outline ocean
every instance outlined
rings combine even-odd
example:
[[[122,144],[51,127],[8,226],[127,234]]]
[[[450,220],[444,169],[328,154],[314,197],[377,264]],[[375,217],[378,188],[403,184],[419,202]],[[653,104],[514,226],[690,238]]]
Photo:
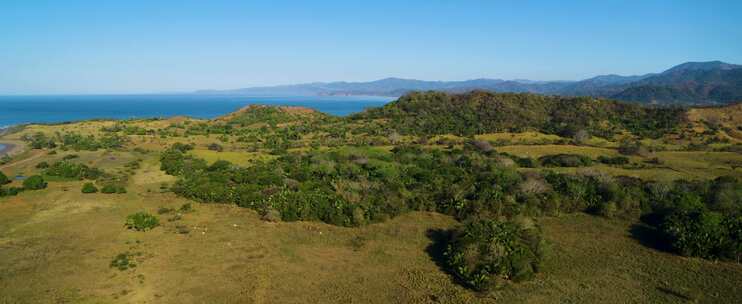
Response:
[[[54,123],[99,118],[112,118],[119,119],[168,117],[182,115],[198,118],[212,118],[232,112],[247,105],[254,104],[300,106],[311,108],[331,115],[344,116],[372,107],[379,107],[395,99],[388,97],[351,96],[287,96],[255,97],[243,96],[190,94],[186,95],[166,95],[73,95],[51,96],[0,96],[0,128],[27,123]]]

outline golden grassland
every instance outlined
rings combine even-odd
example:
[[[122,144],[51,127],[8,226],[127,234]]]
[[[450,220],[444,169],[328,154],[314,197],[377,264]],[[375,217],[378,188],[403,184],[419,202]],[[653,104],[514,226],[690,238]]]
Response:
[[[14,197],[0,198],[0,303],[685,303],[738,303],[742,296],[742,265],[683,257],[654,248],[654,231],[640,223],[578,214],[539,219],[551,252],[541,273],[532,281],[508,286],[487,294],[478,294],[463,287],[442,268],[440,233],[457,225],[453,218],[435,213],[412,212],[386,222],[357,228],[347,228],[312,222],[265,222],[252,210],[229,205],[195,204],[195,212],[185,213],[178,220],[173,212],[159,215],[161,226],[145,233],[124,229],[125,216],[141,210],[156,214],[160,207],[176,209],[189,201],[162,190],[162,185],[174,183],[174,178],[159,170],[158,151],[175,142],[196,143],[193,154],[210,162],[225,160],[242,165],[275,157],[265,152],[248,152],[236,142],[221,142],[214,135],[173,138],[132,135],[127,151],[60,151],[53,156],[42,150],[26,150],[0,169],[8,176],[39,174],[36,164],[44,160],[51,163],[73,153],[80,156],[73,160],[113,172],[125,172],[124,164],[141,159],[141,167],[129,176],[126,194],[81,194],[82,181],[50,181],[46,190],[24,192]],[[742,155],[729,152],[699,152],[667,151],[629,157],[634,164],[656,157],[662,164],[636,168],[625,168],[596,164],[588,168],[614,175],[626,175],[658,180],[711,178],[727,174],[742,176]],[[561,138],[538,133],[481,135],[477,138],[490,141],[507,140],[509,145],[495,147],[497,151],[536,158],[548,154],[573,153],[591,157],[619,155],[614,142],[598,139],[589,146],[551,144]],[[24,134],[64,132],[99,135],[101,127],[115,124],[109,121],[95,121],[53,126],[31,126],[2,140],[17,140]],[[129,252],[138,266],[123,272],[108,265],[116,255]],[[150,128],[165,128],[172,120],[146,120],[131,123]],[[216,141],[225,146],[225,152],[210,151],[205,146]],[[586,168],[555,168],[559,171],[576,172]],[[151,152],[131,152],[135,146]],[[393,147],[374,147],[381,153]]]

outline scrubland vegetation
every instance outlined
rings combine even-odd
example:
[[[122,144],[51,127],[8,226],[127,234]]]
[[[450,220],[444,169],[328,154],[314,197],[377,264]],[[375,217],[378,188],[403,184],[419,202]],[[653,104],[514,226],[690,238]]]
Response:
[[[740,107],[691,109],[646,107],[603,100],[478,92],[457,95],[428,92],[409,94],[385,106],[340,119],[303,108],[252,106],[210,121],[182,118],[115,121],[90,121],[56,125],[30,125],[4,137],[25,141],[30,149],[1,167],[0,203],[0,257],[8,260],[0,264],[14,275],[0,277],[0,290],[7,290],[46,273],[43,267],[30,270],[9,263],[51,263],[55,256],[25,261],[19,256],[28,248],[39,248],[39,229],[50,239],[56,234],[51,225],[68,224],[57,233],[83,233],[91,241],[77,244],[101,255],[85,261],[87,278],[114,276],[111,284],[125,284],[123,292],[108,284],[89,289],[59,282],[53,296],[80,302],[115,301],[209,302],[196,294],[201,290],[217,302],[295,302],[311,300],[322,302],[545,302],[738,302],[742,294],[730,286],[742,284],[742,141],[739,130]],[[165,269],[174,263],[186,263],[184,271],[200,278],[220,277],[215,281],[169,283],[178,272]],[[15,289],[1,300],[13,301],[30,294],[36,286]],[[89,218],[99,230],[92,231],[69,220]],[[291,282],[296,290],[264,282],[268,278]],[[318,276],[324,296],[304,277]],[[47,272],[65,272],[64,267],[49,264]],[[353,291],[367,285],[374,297]],[[190,296],[183,296],[183,288],[194,288]],[[266,299],[266,289],[277,295]]]

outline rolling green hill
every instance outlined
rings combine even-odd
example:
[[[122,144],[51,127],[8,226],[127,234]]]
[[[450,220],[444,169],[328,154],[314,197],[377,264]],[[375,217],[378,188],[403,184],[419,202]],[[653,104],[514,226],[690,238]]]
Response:
[[[557,134],[570,137],[581,129],[607,138],[627,131],[640,136],[658,137],[677,128],[685,121],[683,108],[654,108],[587,97],[569,97],[547,96],[531,94],[495,93],[476,91],[463,94],[452,94],[440,92],[418,92],[409,94],[381,108],[372,109],[351,117],[356,120],[371,119],[381,119],[389,121],[390,126],[404,134],[446,134],[469,135],[500,132],[519,132],[531,130],[551,134]]]

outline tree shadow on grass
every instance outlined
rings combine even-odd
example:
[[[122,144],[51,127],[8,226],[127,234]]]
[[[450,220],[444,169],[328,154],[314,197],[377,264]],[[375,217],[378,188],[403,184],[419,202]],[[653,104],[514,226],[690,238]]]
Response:
[[[449,275],[453,282],[459,285],[466,287],[467,286],[455,273],[451,271],[447,265],[446,258],[444,254],[447,248],[448,244],[452,237],[453,230],[441,229],[430,229],[426,231],[426,236],[433,242],[428,246],[426,248],[426,252],[431,259],[438,267],[441,271]]]
[[[667,242],[662,236],[661,232],[656,228],[647,224],[643,223],[638,223],[633,225],[632,225],[629,231],[632,238],[636,240],[641,244],[647,247],[657,250],[665,252],[672,252],[671,248]]]

